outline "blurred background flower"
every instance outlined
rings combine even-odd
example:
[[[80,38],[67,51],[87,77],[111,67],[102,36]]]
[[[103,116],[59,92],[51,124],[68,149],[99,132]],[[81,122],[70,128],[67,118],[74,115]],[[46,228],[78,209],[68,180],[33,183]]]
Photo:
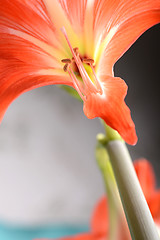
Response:
[[[91,218],[90,225],[90,232],[86,233],[79,234],[73,237],[68,237],[62,239],[65,240],[104,240],[108,239],[123,240],[131,240],[130,232],[126,221],[121,203],[117,201],[116,211],[116,219],[117,223],[115,229],[111,228],[110,224],[110,220],[109,199],[104,196],[99,201],[95,207]],[[134,162],[134,167],[138,178],[142,188],[154,220],[158,228],[160,223],[160,191],[156,189],[156,180],[154,175],[154,171],[151,164],[145,159],[139,159]],[[114,231],[114,238],[111,233],[111,231]],[[117,195],[115,193],[116,199],[117,200]],[[115,190],[113,186],[113,191]],[[112,239],[110,236],[112,235]]]

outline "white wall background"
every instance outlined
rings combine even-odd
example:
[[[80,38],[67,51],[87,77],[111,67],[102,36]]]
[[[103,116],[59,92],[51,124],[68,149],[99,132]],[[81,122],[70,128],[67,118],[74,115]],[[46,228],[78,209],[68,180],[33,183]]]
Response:
[[[89,120],[84,116],[81,103],[74,99],[65,92],[57,87],[53,86],[49,86],[34,90],[24,94],[11,104],[7,112],[0,127],[0,219],[16,224],[39,224],[49,222],[88,222],[94,205],[99,198],[104,192],[102,180],[94,158],[94,148],[96,144],[96,135],[102,128],[98,119],[94,120]]]

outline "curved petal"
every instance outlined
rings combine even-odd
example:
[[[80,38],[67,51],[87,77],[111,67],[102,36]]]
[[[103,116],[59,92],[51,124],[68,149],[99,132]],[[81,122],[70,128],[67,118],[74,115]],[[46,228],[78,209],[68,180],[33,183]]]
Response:
[[[126,0],[95,0],[94,9],[94,30],[97,47],[95,59],[98,62],[102,54],[101,64],[105,63],[103,67],[103,72],[101,69],[101,74],[112,74],[112,68],[114,64],[124,53],[136,40],[142,33],[155,24],[160,23],[160,0],[132,0],[134,1]],[[103,56],[104,49],[105,52]],[[106,66],[107,70],[105,71]]]
[[[11,29],[18,30],[22,33],[25,33],[42,41],[52,45],[57,44],[58,44],[57,37],[55,33],[55,27],[51,21],[48,15],[44,4],[42,0],[23,0],[25,1],[16,0],[12,1],[8,0],[1,0],[0,9],[0,32],[6,31],[11,34],[10,31]]]
[[[144,194],[147,200],[148,201],[150,197],[153,193],[155,190],[155,177],[154,172],[152,166],[149,161],[145,160],[147,159],[141,158],[143,159],[136,160],[134,163],[134,167],[138,178]]]
[[[78,30],[78,32],[82,32],[84,23],[85,13],[86,8],[87,0],[59,0],[63,9],[65,10],[66,14],[68,17],[75,30]]]
[[[0,99],[1,103],[0,110],[0,120],[1,120],[7,108],[12,101],[22,93],[35,88],[51,84],[66,84],[72,87],[72,82],[68,75],[65,74],[63,70],[63,65],[61,60],[64,56],[58,40],[56,34],[53,24],[47,14],[47,11],[42,0],[23,0],[25,1],[16,0],[12,1],[8,0],[2,0],[0,6]]]
[[[109,228],[108,209],[108,205],[106,197],[105,196],[101,198],[101,199],[98,203],[94,211],[91,222],[91,229],[93,233],[93,234],[98,235],[102,235],[107,236]]]
[[[104,46],[106,47],[104,52],[101,57],[99,64],[99,68],[98,71],[102,74],[112,74],[113,65],[128,49],[137,39],[137,38],[149,28],[154,25],[160,22],[160,10],[156,10],[152,11],[144,12],[131,18],[126,21],[122,22],[122,24],[118,25],[111,29],[114,33],[113,36],[109,37],[109,42],[106,36],[106,38]],[[103,49],[103,43],[102,45],[102,51]],[[109,32],[108,36],[111,33]]]
[[[149,0],[131,0],[133,1],[127,0],[95,0],[94,3],[94,25],[95,35],[98,30],[100,34],[101,33],[106,34],[109,29],[116,25],[120,25],[123,22],[128,20],[129,19],[134,18],[134,16],[138,15],[144,12],[155,10],[158,10],[160,7],[160,1],[158,0],[153,0],[155,1]]]
[[[51,69],[45,69],[39,70],[39,66],[38,68],[34,66],[30,65],[28,65],[18,60],[10,60],[9,62],[6,60],[0,60],[0,103],[1,101],[0,110],[0,121],[1,121],[6,110],[12,101],[16,98],[21,94],[32,89],[43,86],[47,85],[56,84],[67,84],[71,86],[72,86],[70,79],[69,79],[62,75],[63,76],[60,75],[55,71]]]
[[[88,95],[86,100],[84,103],[84,112],[88,118],[93,119],[91,118],[100,117],[106,122],[107,126],[108,125],[119,132],[119,133],[126,142],[130,144],[136,144],[137,140],[137,138],[135,130],[135,126],[131,118],[130,111],[124,101],[127,91],[127,86],[123,80],[119,78],[115,78],[108,76],[100,76],[100,81],[102,85],[103,93],[102,95],[98,94],[93,94],[93,93]]]
[[[61,70],[63,66],[61,62],[57,60],[58,59],[53,56],[53,51],[55,50],[51,47],[42,42],[40,42],[36,39],[32,39],[30,36],[27,40],[27,35],[23,34],[23,38],[17,35],[18,34],[15,30],[13,34],[4,33],[0,33],[0,59],[5,59],[9,61],[15,59],[27,64],[41,68],[61,68]]]
[[[82,42],[80,41],[80,37],[76,34],[79,33],[79,28],[73,27],[71,21],[73,12],[71,12],[71,16],[70,17],[70,12],[68,12],[68,5],[66,1],[58,0],[43,0],[45,7],[49,16],[51,20],[54,25],[56,34],[66,54],[69,52],[69,48],[65,39],[61,31],[62,28],[66,28],[65,29],[67,33],[70,37],[71,44],[75,47],[77,47],[77,43],[78,43],[78,47],[82,48]]]
[[[6,0],[2,0],[0,6],[0,38],[4,39],[8,36],[6,43],[12,45],[13,47],[16,43],[14,38],[19,38],[18,43],[16,44],[20,45],[22,39],[22,43],[25,40],[30,43],[42,49],[46,53],[54,58],[59,62],[61,56],[58,56],[62,50],[62,48],[58,40],[58,36],[56,34],[55,28],[52,23],[47,14],[47,12],[42,0],[28,0],[22,1],[18,0],[12,1]],[[21,49],[19,45],[19,52],[22,56],[23,54]],[[3,49],[3,41],[1,45]],[[14,50],[14,55],[16,52]]]

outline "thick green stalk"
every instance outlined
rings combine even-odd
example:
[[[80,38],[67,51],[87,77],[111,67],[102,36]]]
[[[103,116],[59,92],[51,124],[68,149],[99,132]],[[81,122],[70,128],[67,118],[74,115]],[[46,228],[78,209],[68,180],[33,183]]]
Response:
[[[121,213],[120,201],[119,196],[118,190],[113,171],[110,162],[108,153],[106,147],[106,140],[105,135],[101,134],[97,134],[97,139],[98,143],[96,149],[96,157],[97,163],[102,174],[104,182],[107,195],[108,202],[109,218],[109,233],[107,237],[108,240],[113,240],[117,239],[118,235],[117,229],[118,226],[119,216]]]
[[[110,129],[108,136],[106,145],[109,155],[111,163],[116,180],[123,206],[125,212],[129,227],[131,233],[132,239],[137,240],[160,240],[152,217],[146,201],[142,191],[136,174],[127,148],[124,142],[120,140],[117,137],[114,130]],[[111,131],[114,131],[112,136]],[[106,137],[107,135],[107,128],[106,130]]]

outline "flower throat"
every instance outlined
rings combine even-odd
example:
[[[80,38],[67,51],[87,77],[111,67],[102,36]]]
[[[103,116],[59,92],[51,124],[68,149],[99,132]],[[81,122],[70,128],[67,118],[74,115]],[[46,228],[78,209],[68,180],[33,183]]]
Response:
[[[72,59],[66,58],[68,59],[64,59],[60,60],[65,64],[63,68],[64,71],[68,73],[72,80],[75,88],[79,94],[83,101],[85,101],[88,94],[88,93],[92,94],[92,93],[96,94],[97,93],[102,94],[102,89],[97,77],[95,71],[93,64],[94,64],[94,60],[90,58],[81,58],[78,51],[78,48],[72,48],[71,44],[68,38],[65,28],[63,27],[61,30],[65,37],[69,47],[73,56]],[[83,63],[88,65],[91,67],[94,78],[94,84],[88,75],[84,66],[83,67]],[[78,80],[78,79],[76,76],[75,71],[73,71],[72,63],[76,64],[75,65],[76,71],[81,78],[82,78],[83,82]]]

